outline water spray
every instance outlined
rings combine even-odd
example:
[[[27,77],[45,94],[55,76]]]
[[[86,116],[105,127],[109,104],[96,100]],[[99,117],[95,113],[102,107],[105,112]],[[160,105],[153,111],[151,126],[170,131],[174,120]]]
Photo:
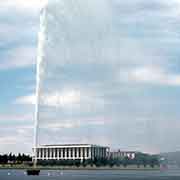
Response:
[[[43,55],[43,43],[45,39],[44,34],[45,27],[44,25],[46,13],[46,8],[43,8],[41,12],[40,21],[40,31],[38,37],[38,54],[37,58],[36,73],[36,99],[35,112],[35,116],[34,133],[34,168],[38,167],[37,166],[37,156],[38,138],[39,120],[39,113],[40,95],[40,85],[41,77],[40,66],[42,62],[44,56]]]

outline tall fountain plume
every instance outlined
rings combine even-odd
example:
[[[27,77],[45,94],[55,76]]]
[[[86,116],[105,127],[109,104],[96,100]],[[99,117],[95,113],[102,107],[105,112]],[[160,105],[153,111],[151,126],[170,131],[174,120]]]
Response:
[[[166,71],[169,67],[168,62],[165,63],[164,57],[172,56],[177,45],[172,48],[172,43],[169,43],[170,31],[177,28],[174,23],[170,24],[169,31],[163,31],[167,27],[168,18],[172,15],[170,11],[168,16],[158,17],[158,13],[149,13],[151,10],[149,2],[143,2],[139,0],[133,2],[116,0],[50,0],[41,11],[37,64],[37,80],[36,97],[37,101],[36,106],[34,146],[35,150],[37,146],[45,144],[69,144],[84,143],[108,145],[115,148],[120,146],[133,151],[135,146],[142,150],[153,149],[150,151],[156,152],[160,149],[166,149],[167,146],[164,140],[169,137],[169,131],[168,126],[173,124],[170,120],[178,117],[173,108],[166,109],[166,105],[159,102],[168,102],[165,92],[161,98],[158,93],[164,88],[160,87],[166,83],[170,86],[174,86],[178,83],[174,74],[166,79]],[[172,142],[168,147],[176,149],[178,142]],[[158,45],[163,58],[159,58],[159,54],[155,47]],[[176,33],[171,37],[177,40]],[[168,113],[169,117],[165,117],[163,113]],[[179,131],[173,131],[178,137]],[[160,6],[164,7],[164,2],[159,4]],[[155,21],[151,22],[153,14]],[[143,8],[150,9],[144,12]],[[159,32],[163,32],[161,38]],[[165,37],[168,37],[165,45]]]
[[[38,45],[37,56],[36,73],[36,98],[35,111],[35,115],[34,132],[34,158],[35,156],[34,166],[36,166],[37,162],[37,153],[36,149],[37,149],[39,143],[38,140],[39,122],[39,114],[40,96],[41,76],[42,72],[40,67],[42,63],[44,55],[44,50],[45,33],[44,34],[46,28],[45,23],[46,17],[45,19],[46,13],[46,7],[43,7],[41,11],[40,20],[40,30],[38,36]]]

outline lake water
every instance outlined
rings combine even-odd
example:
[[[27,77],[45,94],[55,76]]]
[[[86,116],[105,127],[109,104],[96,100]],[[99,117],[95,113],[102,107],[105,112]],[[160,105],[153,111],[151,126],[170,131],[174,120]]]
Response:
[[[80,171],[82,170],[76,171],[69,170],[61,171],[49,171],[45,170],[41,172],[40,176],[32,177],[34,176],[28,176],[26,175],[24,170],[0,170],[0,180],[180,180],[180,170],[166,171],[161,172],[159,171],[125,171],[111,170],[97,171],[93,170],[89,171]]]

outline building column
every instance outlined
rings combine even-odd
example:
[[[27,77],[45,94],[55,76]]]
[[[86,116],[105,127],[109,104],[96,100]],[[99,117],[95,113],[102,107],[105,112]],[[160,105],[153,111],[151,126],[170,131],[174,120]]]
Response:
[[[67,148],[64,148],[65,154],[64,159],[67,159]]]
[[[73,151],[72,156],[73,156],[72,159],[75,159],[75,148],[72,148],[72,153]]]
[[[46,148],[46,159],[48,159],[49,158],[48,153],[48,148]]]
[[[84,159],[87,159],[87,152],[88,148],[86,146],[84,149]]]
[[[50,151],[50,156],[51,158],[49,159],[53,159],[53,148],[51,148]]]
[[[80,149],[77,147],[76,149],[77,157],[75,158],[79,159],[80,157],[79,158],[79,153]]]
[[[80,160],[81,158],[81,148],[79,146],[78,150],[78,154]]]
[[[86,155],[87,157],[85,158],[89,159],[89,147],[87,147],[86,150],[87,154]]]
[[[53,148],[51,149],[52,153],[52,159],[54,159],[54,150],[56,149]]]
[[[42,160],[44,160],[45,156],[44,152],[45,154],[44,149],[44,148],[42,148]]]
[[[54,148],[52,148],[53,158],[54,160],[55,158],[55,153],[56,149]]]
[[[59,160],[60,152],[58,147],[57,150],[57,160]]]
[[[63,148],[60,149],[60,155],[61,153],[60,157],[61,155],[61,159],[64,159],[63,154]]]
[[[61,148],[61,159],[64,159],[63,153],[63,149],[65,148]]]
[[[81,147],[81,160],[83,160],[83,147]]]
[[[39,159],[42,159],[42,148],[40,148]]]
[[[52,149],[48,148],[48,159],[52,158],[51,157],[51,150]]]
[[[71,148],[69,148],[69,155],[68,159],[71,159]]]
[[[52,159],[54,159],[55,155],[55,148],[52,148]]]
[[[55,148],[52,148],[52,159],[56,158],[55,157]]]
[[[89,147],[88,150],[89,150],[89,154],[88,158],[91,159],[92,158],[91,155],[91,147]]]
[[[54,157],[56,161],[58,158],[57,154],[58,148],[55,148],[55,152]]]

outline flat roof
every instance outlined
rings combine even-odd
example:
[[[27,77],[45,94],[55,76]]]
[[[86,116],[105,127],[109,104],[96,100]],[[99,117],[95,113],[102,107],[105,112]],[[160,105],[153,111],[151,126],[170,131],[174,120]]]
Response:
[[[40,145],[40,147],[100,147],[109,148],[109,147],[101,145],[89,144],[42,144],[44,145]]]
[[[118,150],[120,151],[111,151],[111,153],[138,153],[138,151],[122,151]]]

